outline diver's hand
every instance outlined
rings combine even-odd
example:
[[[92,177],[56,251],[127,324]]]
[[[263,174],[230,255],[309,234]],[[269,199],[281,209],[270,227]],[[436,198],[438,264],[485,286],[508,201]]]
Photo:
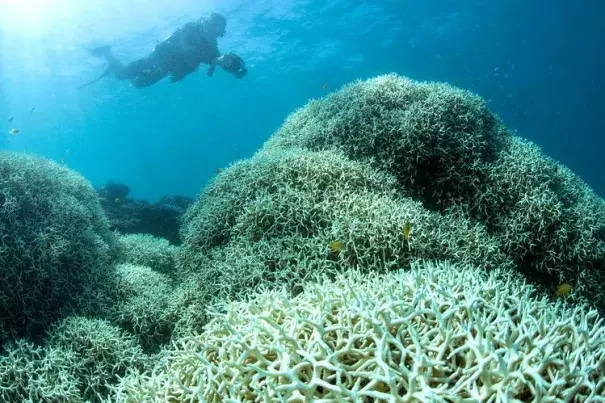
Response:
[[[237,78],[243,78],[247,73],[243,59],[234,53],[231,52],[226,54],[222,55],[216,59],[216,63],[224,70]]]

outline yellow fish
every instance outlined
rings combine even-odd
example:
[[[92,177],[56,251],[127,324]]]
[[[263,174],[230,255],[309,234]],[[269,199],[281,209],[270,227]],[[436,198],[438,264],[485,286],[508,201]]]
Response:
[[[561,297],[569,296],[571,293],[572,289],[572,285],[571,285],[567,283],[561,283],[557,288],[556,293],[555,291],[556,296]]]
[[[333,241],[328,244],[328,245],[332,253],[338,253],[342,252],[346,250],[346,247],[342,242],[338,241]]]
[[[10,130],[9,133],[11,135],[15,135],[19,133],[19,129],[14,128]]]
[[[412,227],[410,222],[407,222],[404,227],[403,230],[403,236],[405,241],[409,241],[410,234]]]

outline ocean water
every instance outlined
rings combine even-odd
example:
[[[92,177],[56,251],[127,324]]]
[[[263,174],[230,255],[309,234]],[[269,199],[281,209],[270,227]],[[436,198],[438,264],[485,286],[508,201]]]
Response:
[[[217,169],[253,154],[293,110],[352,81],[392,72],[420,80],[445,81],[480,94],[489,102],[490,108],[521,136],[536,142],[546,153],[569,166],[603,196],[605,192],[605,146],[605,75],[605,37],[602,24],[605,13],[605,1],[589,0],[578,2],[558,0],[548,2],[455,0],[395,1],[236,0],[216,1],[183,0],[159,1],[0,0],[0,149],[31,152],[66,163],[98,187],[109,181],[128,184],[132,197],[154,201],[164,195],[195,196]],[[82,89],[76,88],[104,72],[106,62],[89,54],[86,48],[111,44],[117,57],[127,63],[143,56],[180,26],[211,11],[221,12],[227,19],[227,34],[218,40],[221,52],[234,51],[245,59],[250,73],[239,81],[219,70],[211,79],[201,71],[173,85],[167,79],[142,90],[109,77]],[[21,130],[16,136],[7,135],[12,128]]]

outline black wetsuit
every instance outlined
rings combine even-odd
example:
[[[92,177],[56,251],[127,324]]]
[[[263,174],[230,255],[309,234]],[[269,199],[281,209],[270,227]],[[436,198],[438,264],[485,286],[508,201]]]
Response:
[[[129,80],[137,87],[145,87],[155,83],[170,74],[172,82],[179,81],[187,75],[197,70],[201,63],[212,64],[220,55],[216,38],[205,36],[201,22],[190,22],[177,30],[166,40],[158,44],[149,56],[135,61],[116,72],[116,78]]]

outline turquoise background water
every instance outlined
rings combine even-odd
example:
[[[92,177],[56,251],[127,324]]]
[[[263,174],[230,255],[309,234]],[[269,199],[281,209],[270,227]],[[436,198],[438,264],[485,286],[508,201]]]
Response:
[[[332,1],[236,0],[220,1],[178,0],[170,1],[124,0],[0,0],[0,148],[37,153],[64,162],[99,186],[108,181],[125,183],[132,188],[132,196],[153,201],[165,194],[195,195],[220,167],[251,155],[279,126],[288,114],[307,102],[356,79],[394,72],[420,80],[446,81],[481,94],[512,129],[542,146],[545,152],[571,167],[601,195],[605,195],[604,129],[605,37],[602,26],[605,4],[602,0],[531,2],[517,0],[487,1],[440,0],[406,1]],[[201,71],[174,85],[167,80],[141,90],[109,78],[78,91],[77,87],[104,72],[104,62],[89,55],[85,48],[111,43],[117,56],[126,62],[144,56],[156,43],[168,37],[177,27],[212,10],[227,16],[227,35],[218,42],[222,52],[235,51],[247,61],[250,75],[238,81],[219,70],[212,79]],[[21,130],[15,137],[7,134],[12,127]]]

